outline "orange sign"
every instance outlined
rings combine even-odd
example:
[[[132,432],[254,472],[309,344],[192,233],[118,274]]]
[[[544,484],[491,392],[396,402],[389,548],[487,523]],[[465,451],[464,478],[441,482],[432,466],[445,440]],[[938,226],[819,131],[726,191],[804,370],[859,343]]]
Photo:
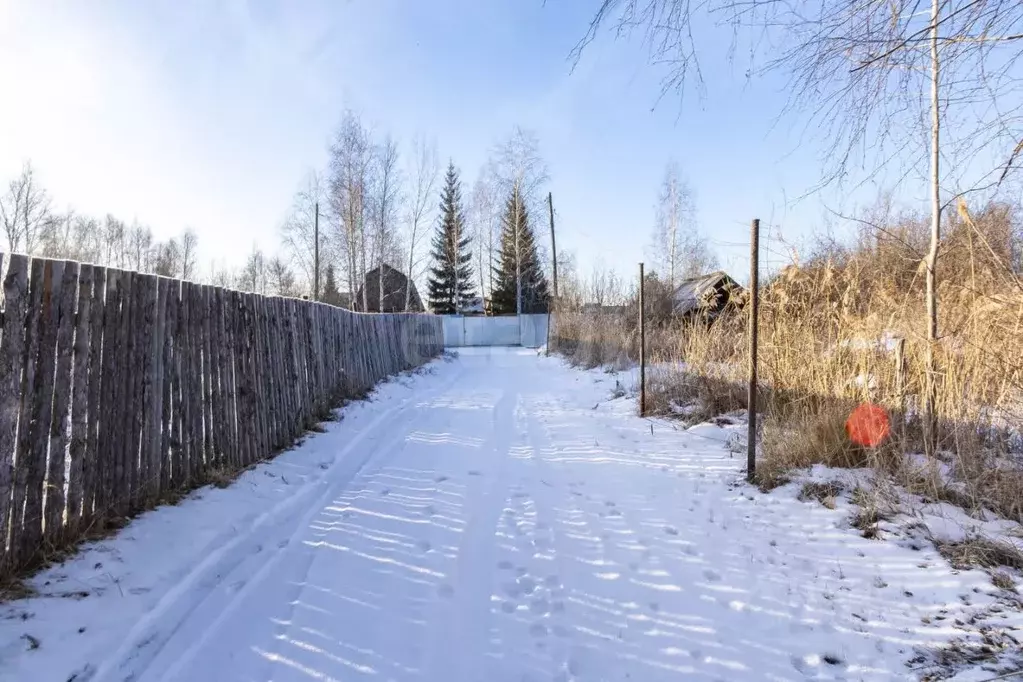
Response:
[[[847,421],[845,427],[847,435],[853,443],[865,447],[877,447],[890,435],[890,424],[888,416],[884,409],[876,405],[865,403],[854,409]]]

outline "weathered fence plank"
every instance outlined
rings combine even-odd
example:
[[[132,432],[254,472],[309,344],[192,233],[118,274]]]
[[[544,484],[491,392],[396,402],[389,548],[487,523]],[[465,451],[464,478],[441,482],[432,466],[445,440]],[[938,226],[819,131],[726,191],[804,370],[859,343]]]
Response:
[[[190,436],[190,448],[191,456],[189,468],[192,484],[203,481],[205,465],[203,446],[202,376],[201,355],[202,341],[201,337],[202,319],[200,285],[196,283],[189,283],[190,324],[189,333],[190,386],[189,390],[191,423]]]
[[[146,484],[147,462],[141,448],[143,442],[146,404],[144,395],[145,365],[145,355],[148,348],[148,335],[151,330],[151,322],[147,327],[144,316],[145,301],[148,294],[146,282],[154,276],[135,273],[133,282],[131,320],[129,331],[131,352],[130,356],[129,401],[127,407],[130,417],[131,431],[126,446],[128,470],[130,475],[130,507],[132,511],[138,509],[144,496],[143,489]]]
[[[26,558],[39,551],[43,530],[43,511],[44,489],[52,412],[60,297],[64,262],[47,260],[43,264],[43,273],[41,281],[41,295],[35,358],[36,362],[36,374],[32,393],[29,419],[23,423],[28,425],[28,449],[21,451],[26,453],[26,470],[25,508],[22,525],[22,545]]]
[[[72,361],[75,321],[75,307],[78,296],[79,264],[74,262],[62,263],[62,280],[57,312],[56,359],[52,411],[49,436],[47,470],[44,500],[44,537],[53,544],[59,542],[63,536],[66,498],[65,487],[67,479],[69,426],[72,379]]]
[[[67,522],[69,535],[76,532],[81,519],[84,494],[84,458],[87,446],[89,424],[88,419],[89,367],[91,356],[91,312],[93,296],[93,266],[83,263],[79,270],[78,297],[74,331],[72,392],[71,405],[71,432],[70,436],[67,499]]]
[[[12,495],[12,536],[9,549],[17,561],[29,560],[36,547],[29,546],[26,557],[25,524],[25,508],[31,465],[32,430],[29,426],[32,422],[32,399],[36,392],[39,345],[39,330],[40,320],[43,315],[43,284],[45,261],[33,260],[30,267],[28,313],[25,325],[25,337],[22,360],[24,368],[24,377],[21,384],[19,412],[19,425],[15,457],[16,465]]]
[[[255,439],[256,460],[262,459],[267,450],[266,433],[266,417],[264,411],[263,375],[264,371],[262,353],[262,313],[260,307],[261,297],[251,293],[249,299],[252,314],[251,327],[252,348],[251,346],[253,391],[252,396],[253,417],[252,421]]]
[[[93,288],[89,322],[90,336],[89,376],[86,420],[87,430],[85,449],[83,456],[83,477],[82,526],[89,524],[95,516],[95,505],[99,480],[98,448],[102,409],[101,400],[103,386],[102,369],[104,338],[104,322],[107,272],[105,267],[93,266]]]
[[[0,571],[14,559],[8,553],[8,529],[20,508],[15,504],[12,508],[12,497],[15,484],[15,467],[16,461],[18,416],[20,409],[23,359],[25,352],[25,327],[29,301],[29,265],[27,257],[15,254],[7,256],[7,266],[4,278],[4,300],[5,304],[0,342]],[[15,526],[10,544],[12,548],[17,544],[19,529]]]
[[[145,507],[158,496],[159,471],[158,449],[160,408],[157,396],[158,334],[159,278],[153,275],[145,275],[142,279],[141,316],[143,331],[140,347],[141,402],[142,408],[140,428],[139,467],[140,490],[136,496],[137,503]]]
[[[182,282],[174,281],[170,286],[168,305],[168,326],[167,333],[170,338],[171,352],[170,368],[171,376],[171,386],[170,399],[172,403],[171,423],[169,432],[171,472],[169,478],[169,489],[176,489],[185,484],[185,460],[184,404],[182,390],[184,344],[183,343],[183,322],[184,318]]]
[[[182,414],[182,460],[181,485],[190,484],[193,480],[194,473],[198,468],[195,461],[198,455],[194,446],[195,421],[196,415],[194,396],[194,352],[192,318],[193,301],[192,292],[194,285],[189,282],[183,282],[181,290],[181,313],[179,319],[180,359]]]
[[[131,449],[133,427],[132,410],[134,404],[133,395],[134,377],[136,370],[133,357],[135,317],[134,294],[137,273],[125,271],[121,277],[122,295],[121,313],[119,321],[118,340],[120,361],[117,368],[116,380],[120,387],[117,409],[120,425],[118,430],[116,470],[117,471],[114,507],[117,517],[125,517],[131,512],[131,500],[135,481],[133,481],[134,467]]]
[[[236,353],[234,320],[236,311],[233,301],[233,292],[222,291],[222,309],[223,315],[222,324],[222,370],[224,398],[225,424],[225,444],[227,460],[233,468],[238,468],[240,464],[240,457],[238,452],[236,426],[236,399],[235,366],[234,360]]]
[[[212,383],[216,377],[211,360],[211,341],[210,336],[211,328],[210,291],[209,285],[203,285],[198,288],[197,294],[202,312],[200,320],[201,326],[200,330],[202,394],[203,446],[205,467],[207,471],[214,469],[217,465],[215,450],[212,416]]]
[[[170,354],[169,337],[167,332],[168,314],[168,303],[171,280],[161,276],[157,283],[156,327],[153,346],[155,368],[152,380],[153,386],[154,407],[152,416],[153,424],[150,435],[151,461],[151,474],[154,480],[152,490],[153,500],[161,498],[169,489],[169,444],[171,404],[169,394],[169,370]]]
[[[221,362],[222,354],[220,328],[220,323],[222,314],[220,292],[220,288],[210,287],[209,292],[210,320],[209,325],[209,359],[211,370],[210,401],[210,411],[212,423],[212,450],[215,454],[217,466],[229,468],[225,456],[223,429],[223,418],[221,385],[222,381],[221,372]]]

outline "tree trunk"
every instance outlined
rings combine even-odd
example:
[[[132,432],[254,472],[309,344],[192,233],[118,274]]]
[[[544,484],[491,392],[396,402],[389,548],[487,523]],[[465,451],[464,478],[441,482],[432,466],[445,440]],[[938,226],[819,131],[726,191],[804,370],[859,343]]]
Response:
[[[515,249],[516,271],[516,315],[522,315],[522,280],[520,250],[520,215],[521,197],[519,194],[518,187],[516,187],[515,196]]]
[[[404,311],[409,313],[410,309],[413,273],[412,272],[414,265],[415,241],[416,237],[417,226],[416,222],[413,222],[409,250],[409,266],[406,274],[407,278],[405,290],[405,298]]]
[[[927,317],[927,375],[924,405],[925,433],[925,447],[928,455],[933,455],[937,447],[937,421],[935,412],[936,392],[936,347],[938,339],[937,284],[936,269],[940,237],[941,204],[940,199],[939,151],[940,135],[939,82],[938,27],[940,0],[932,0],[930,36],[931,71],[931,111],[932,115],[931,146],[931,241],[926,260],[926,295]]]

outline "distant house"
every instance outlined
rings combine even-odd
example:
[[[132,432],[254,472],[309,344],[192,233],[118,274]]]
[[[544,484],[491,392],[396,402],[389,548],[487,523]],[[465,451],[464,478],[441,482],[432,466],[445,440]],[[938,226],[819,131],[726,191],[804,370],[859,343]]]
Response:
[[[675,289],[671,296],[672,312],[675,317],[713,319],[729,308],[740,308],[745,304],[746,290],[724,271],[719,271],[684,280]]]
[[[373,269],[366,274],[363,285],[357,292],[353,302],[353,310],[364,312],[382,312],[386,313],[405,312],[406,290],[409,280],[405,274],[386,264]],[[411,293],[408,312],[424,312],[424,308],[419,294],[413,282],[411,286]],[[380,297],[381,268],[384,294],[382,307]],[[367,306],[363,311],[363,293],[365,289]]]

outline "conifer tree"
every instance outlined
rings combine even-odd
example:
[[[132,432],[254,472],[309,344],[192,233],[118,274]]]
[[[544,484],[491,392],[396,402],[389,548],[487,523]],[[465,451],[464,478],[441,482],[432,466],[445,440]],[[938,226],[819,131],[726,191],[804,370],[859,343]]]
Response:
[[[321,291],[320,298],[321,302],[336,306],[342,306],[342,298],[337,286],[334,264],[327,264],[325,271],[325,280]]]
[[[547,283],[537,253],[534,234],[529,223],[528,212],[517,186],[507,201],[502,222],[502,233],[497,262],[494,267],[495,283],[491,301],[492,310],[495,315],[520,313],[527,314],[547,312],[549,299]]]
[[[466,229],[462,205],[460,180],[452,161],[449,165],[441,195],[439,223],[432,244],[433,250],[431,254],[434,262],[428,282],[428,300],[430,309],[436,314],[454,314],[470,305],[475,297],[471,262],[472,254],[469,247],[471,238]]]

